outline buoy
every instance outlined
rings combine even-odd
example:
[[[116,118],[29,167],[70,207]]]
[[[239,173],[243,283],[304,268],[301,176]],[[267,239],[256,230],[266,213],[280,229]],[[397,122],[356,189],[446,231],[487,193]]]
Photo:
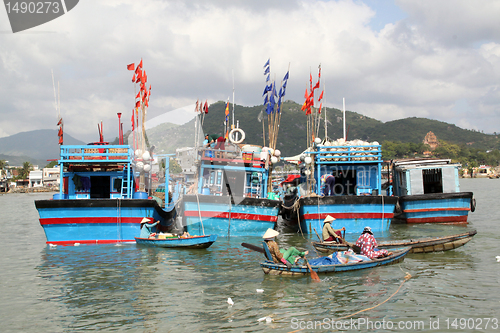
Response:
[[[278,162],[278,158],[276,156],[272,156],[271,158],[271,162],[272,164],[276,164]]]
[[[147,150],[142,156],[143,160],[145,161],[149,161],[151,157],[149,152]]]
[[[311,164],[312,160],[313,159],[309,156],[307,156],[304,158],[304,162],[307,164]]]
[[[243,142],[245,138],[245,133],[242,129],[238,128],[233,128],[229,133],[228,138],[231,143],[238,144]],[[236,140],[236,134],[237,132],[240,133],[241,137],[239,140]]]
[[[136,170],[140,172],[144,170],[144,163],[139,161],[139,162],[136,163]]]
[[[274,155],[278,157],[282,154],[281,153],[280,150],[276,149],[274,152]]]
[[[144,172],[149,172],[151,169],[151,164],[145,164],[143,168]]]

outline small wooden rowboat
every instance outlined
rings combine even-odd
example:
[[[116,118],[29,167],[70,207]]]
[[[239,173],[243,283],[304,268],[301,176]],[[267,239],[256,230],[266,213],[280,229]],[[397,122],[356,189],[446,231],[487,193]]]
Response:
[[[167,238],[163,239],[153,238],[141,238],[135,237],[136,243],[142,245],[146,245],[167,248],[173,248],[196,249],[201,249],[210,247],[217,239],[217,235],[208,235],[204,236],[193,236],[185,238]]]
[[[409,253],[426,253],[451,250],[462,246],[470,241],[477,232],[475,229],[464,233],[447,236],[411,239],[407,240],[401,240],[385,242],[381,242],[378,244],[378,248],[383,249],[391,249],[399,247],[408,246],[412,247]],[[313,245],[318,252],[327,253],[331,253],[348,249],[347,245],[340,244],[332,242],[313,242]]]
[[[329,273],[340,272],[363,269],[376,267],[377,266],[392,264],[403,261],[406,254],[410,251],[411,247],[406,247],[393,250],[393,254],[387,257],[360,262],[355,262],[343,264],[325,265],[310,265],[312,270],[317,273]],[[304,265],[300,266],[293,266],[290,268],[283,264],[278,264],[268,260],[260,264],[265,274],[276,275],[289,275],[293,276],[302,275],[309,275],[310,273],[308,266]]]

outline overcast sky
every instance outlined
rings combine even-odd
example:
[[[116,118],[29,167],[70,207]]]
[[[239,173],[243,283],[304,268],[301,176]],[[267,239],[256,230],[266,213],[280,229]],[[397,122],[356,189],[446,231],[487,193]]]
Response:
[[[59,84],[61,111],[65,124],[65,132],[83,141],[98,141],[97,123],[104,121],[104,138],[114,139],[118,132],[117,112],[123,113],[125,131],[130,128],[130,118],[135,96],[131,73],[125,65],[142,61],[152,88],[148,119],[179,108],[186,109],[171,117],[173,122],[184,122],[194,115],[194,104],[197,99],[210,102],[232,100],[234,75],[235,103],[246,106],[262,105],[265,80],[263,65],[270,58],[272,76],[279,83],[290,66],[290,76],[285,98],[302,103],[311,72],[315,82],[320,63],[325,105],[342,109],[342,98],[346,98],[346,109],[384,121],[413,117],[426,117],[489,133],[500,132],[500,1],[443,0],[437,1],[407,0],[358,0],[354,1],[282,0],[147,0],[80,0],[77,6],[59,18],[34,28],[13,34],[4,8],[0,8],[0,137],[37,129],[58,129],[51,70]]]

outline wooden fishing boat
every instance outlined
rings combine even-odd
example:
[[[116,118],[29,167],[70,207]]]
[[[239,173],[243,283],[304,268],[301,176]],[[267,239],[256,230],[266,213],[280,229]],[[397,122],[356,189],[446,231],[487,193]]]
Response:
[[[365,269],[385,265],[397,263],[403,261],[405,256],[411,250],[411,246],[394,250],[392,255],[386,257],[360,262],[355,262],[343,264],[325,265],[310,265],[312,270],[317,273],[331,273]],[[265,274],[276,275],[288,275],[292,276],[305,275],[309,275],[310,271],[307,265],[295,266],[288,268],[283,264],[277,264],[268,260],[259,264],[261,266]]]
[[[468,215],[475,210],[476,202],[472,192],[460,192],[459,175],[460,164],[454,163],[449,159],[406,159],[392,161],[390,167],[392,171],[392,184],[394,195],[399,197],[400,214],[396,214],[395,219],[401,220],[407,223],[434,223],[457,224],[467,224]]]
[[[136,243],[142,245],[154,246],[158,247],[167,248],[173,248],[196,249],[202,249],[210,247],[217,239],[217,235],[206,235],[204,236],[193,236],[185,238],[166,238],[162,239],[158,238],[143,238],[135,237]]]
[[[378,248],[383,249],[391,249],[408,246],[412,248],[409,253],[425,253],[452,250],[467,244],[477,232],[475,229],[464,233],[439,237],[432,237],[404,240],[400,240],[385,242],[381,242],[378,244]],[[332,242],[313,242],[313,246],[318,252],[325,253],[332,253],[338,251],[343,251],[348,249],[347,245],[340,244]]]

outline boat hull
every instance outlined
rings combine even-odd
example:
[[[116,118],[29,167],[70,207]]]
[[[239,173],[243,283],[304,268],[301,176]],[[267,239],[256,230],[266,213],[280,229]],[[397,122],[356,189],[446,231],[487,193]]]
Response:
[[[435,237],[416,239],[405,240],[386,242],[381,242],[378,244],[378,248],[383,249],[392,249],[404,246],[410,246],[411,248],[410,253],[424,253],[444,251],[455,249],[464,245],[469,242],[476,233],[476,230],[472,230],[468,232],[454,235],[439,237]],[[327,254],[339,251],[344,251],[348,249],[346,245],[324,242],[313,242],[314,248],[319,252]]]
[[[321,232],[323,225],[323,220],[329,215],[337,219],[332,222],[332,227],[338,229],[345,227],[347,233],[361,233],[366,226],[370,226],[373,232],[385,232],[389,230],[391,220],[394,216],[395,208],[398,200],[397,197],[387,196],[356,196],[340,196],[308,197],[299,199],[299,206],[300,229],[305,233]]]
[[[206,236],[197,236],[186,238],[171,238],[163,239],[145,238],[141,238],[135,237],[136,243],[142,245],[154,246],[158,247],[167,248],[173,248],[196,249],[202,249],[210,247],[217,239],[217,235],[208,235]]]
[[[401,216],[397,218],[403,219],[407,223],[438,223],[461,224],[467,224],[468,214],[473,208],[473,192],[459,192],[457,193],[440,193],[417,195],[400,196],[399,201],[402,212]]]
[[[66,199],[64,200],[36,200],[35,205],[39,214],[39,221],[44,230],[47,240],[47,244],[72,245],[76,243],[87,244],[115,243],[120,242],[135,242],[134,238],[140,234],[140,222],[146,216],[160,222],[159,229],[166,231],[174,225],[175,211],[165,212],[154,199],[89,199],[81,200]]]
[[[406,254],[410,251],[411,247],[407,247],[394,252],[391,256],[363,262],[352,263],[332,265],[320,265],[322,266],[311,265],[311,269],[317,273],[335,273],[356,270],[371,268],[379,266],[397,263],[403,261]],[[307,266],[293,266],[289,268],[282,264],[277,264],[270,261],[259,263],[265,274],[276,275],[298,276],[309,275],[310,272]]]
[[[272,229],[276,227],[280,205],[280,201],[261,198],[241,198],[225,196],[197,195],[185,195],[182,200],[183,210],[183,222],[188,232],[192,235],[214,234],[220,237],[239,236],[261,236],[268,228]]]

